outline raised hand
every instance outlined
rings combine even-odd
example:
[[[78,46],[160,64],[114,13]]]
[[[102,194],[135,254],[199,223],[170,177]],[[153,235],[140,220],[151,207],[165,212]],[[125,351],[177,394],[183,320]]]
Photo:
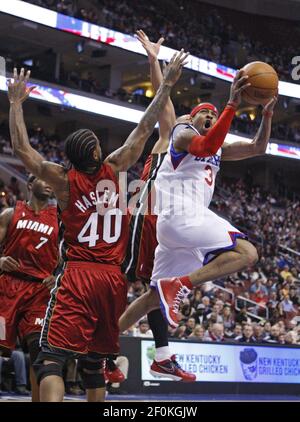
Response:
[[[276,104],[278,100],[278,94],[274,96],[273,96],[269,102],[263,107],[263,114],[265,115],[269,115],[271,117],[273,115],[273,111]]]
[[[251,83],[247,83],[248,77],[246,74],[244,77],[244,72],[243,70],[239,70],[236,75],[233,81],[231,86],[229,102],[232,104],[236,107],[240,104],[241,100],[241,95],[244,90],[250,86],[251,86]]]
[[[180,76],[182,71],[183,66],[188,63],[188,60],[186,60],[189,54],[189,52],[186,53],[183,49],[178,53],[175,53],[171,59],[170,63],[165,67],[164,72],[164,81],[163,79],[164,84],[172,87],[176,83]]]
[[[149,60],[156,60],[158,56],[160,49],[160,47],[164,41],[164,38],[162,37],[155,43],[151,42],[148,37],[144,32],[143,30],[137,30],[136,34],[137,36],[138,41],[139,40],[146,51],[148,56]]]
[[[27,71],[25,76],[24,68],[22,68],[18,76],[17,68],[14,68],[13,75],[13,79],[8,80],[8,97],[11,104],[17,103],[21,104],[27,99],[31,92],[35,87],[35,86],[28,87],[27,84],[29,80],[30,75],[30,71]]]

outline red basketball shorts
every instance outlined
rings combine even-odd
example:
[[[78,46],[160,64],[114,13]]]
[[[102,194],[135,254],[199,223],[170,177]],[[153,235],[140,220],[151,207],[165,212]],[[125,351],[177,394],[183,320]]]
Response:
[[[18,336],[21,341],[25,338],[34,333],[40,333],[47,306],[50,296],[49,290],[41,283],[33,281],[26,281],[7,274],[0,275],[0,346],[10,349],[14,349],[16,342]]]
[[[127,283],[118,266],[86,262],[68,262],[64,270],[57,279],[56,288],[52,291],[51,300],[48,307],[41,338],[42,344],[45,348],[52,348],[69,352],[85,354],[89,352],[94,352],[104,354],[117,354],[119,350],[119,332],[118,321],[126,306],[127,294]]]

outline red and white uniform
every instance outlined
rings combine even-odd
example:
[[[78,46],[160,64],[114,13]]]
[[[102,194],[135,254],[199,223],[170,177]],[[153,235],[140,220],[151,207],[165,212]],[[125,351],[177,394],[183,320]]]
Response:
[[[24,202],[18,201],[16,205],[12,219],[9,225],[4,245],[3,256],[10,256],[20,263],[19,272],[2,273],[0,277],[0,345],[10,349],[14,349],[17,336],[22,339],[33,333],[40,332],[50,294],[48,289],[41,283],[45,278],[52,274],[58,263],[58,236],[59,232],[57,214],[57,208],[53,206],[48,206],[37,213]]]
[[[127,296],[127,284],[121,272],[120,266],[124,258],[128,237],[128,216],[119,209],[120,197],[117,178],[109,165],[103,164],[97,173],[91,175],[72,169],[68,172],[70,194],[68,206],[61,214],[61,219],[65,227],[64,237],[67,245],[66,255],[67,255],[66,267],[57,280],[56,287],[52,293],[41,338],[41,345],[46,348],[51,347],[77,353],[97,352],[102,353],[118,353],[119,348],[118,339],[119,334],[118,320],[125,309]]]
[[[157,224],[157,235],[158,245],[155,252],[155,258],[153,271],[150,285],[155,286],[158,279],[168,277],[181,276],[200,268],[212,259],[217,254],[224,250],[234,248],[237,237],[245,238],[245,235],[235,228],[228,222],[211,211],[209,207],[214,191],[216,177],[219,170],[221,158],[221,149],[213,156],[205,158],[197,157],[187,152],[177,153],[174,148],[173,141],[179,131],[187,129],[195,130],[195,136],[200,134],[193,125],[179,124],[172,131],[168,153],[162,165],[159,170],[155,185],[157,206],[156,211],[158,215]]]

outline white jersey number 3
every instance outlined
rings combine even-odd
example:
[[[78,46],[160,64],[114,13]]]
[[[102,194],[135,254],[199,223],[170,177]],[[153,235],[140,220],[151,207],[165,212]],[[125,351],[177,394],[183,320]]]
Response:
[[[103,216],[103,234],[102,239],[107,243],[112,243],[116,242],[119,238],[121,234],[122,218],[122,213],[120,209],[115,208],[105,212],[107,213]],[[92,247],[96,246],[97,239],[99,241],[98,226],[99,216],[98,212],[96,212],[91,214],[89,218],[82,229],[78,235],[78,242],[83,243],[88,243],[88,247]],[[114,230],[112,235],[112,225],[113,217],[115,217],[114,220],[115,225]]]

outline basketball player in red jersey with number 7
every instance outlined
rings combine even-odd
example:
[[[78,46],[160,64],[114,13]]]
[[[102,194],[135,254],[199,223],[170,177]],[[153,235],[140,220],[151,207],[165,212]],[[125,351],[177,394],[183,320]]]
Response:
[[[49,205],[48,201],[52,194],[52,189],[43,181],[31,175],[28,180],[29,201],[17,201],[15,208],[8,208],[0,214],[0,242],[4,247],[0,263],[1,272],[0,281],[0,351],[15,350],[17,337],[28,350],[31,364],[35,361],[39,352],[39,339],[43,320],[50,296],[49,289],[54,278],[52,275],[57,265],[58,257],[58,228],[57,207]],[[33,401],[39,401],[38,388],[33,371],[30,368],[30,373]]]
[[[22,104],[33,88],[27,88],[26,84],[30,74],[22,69],[19,76],[14,69],[14,79],[8,85],[10,105],[10,128],[13,147],[15,153],[32,173],[46,181],[53,189],[61,211],[61,219],[65,227],[64,237],[68,247],[66,267],[57,279],[47,311],[41,337],[42,351],[34,365],[40,386],[41,401],[63,401],[64,387],[62,376],[62,368],[67,356],[81,356],[81,373],[89,401],[103,401],[105,396],[105,384],[102,364],[105,356],[119,353],[118,337],[119,333],[118,320],[125,308],[127,296],[127,284],[120,268],[126,249],[128,238],[128,219],[126,213],[119,209],[119,191],[117,177],[120,171],[125,171],[137,161],[170,94],[171,89],[178,79],[188,54],[183,51],[174,55],[165,72],[163,81],[154,99],[147,109],[139,124],[130,135],[123,146],[111,154],[102,162],[102,155],[99,141],[92,131],[83,129],[71,134],[65,141],[65,152],[73,167],[68,171],[62,166],[45,161],[30,145],[23,116]]]

